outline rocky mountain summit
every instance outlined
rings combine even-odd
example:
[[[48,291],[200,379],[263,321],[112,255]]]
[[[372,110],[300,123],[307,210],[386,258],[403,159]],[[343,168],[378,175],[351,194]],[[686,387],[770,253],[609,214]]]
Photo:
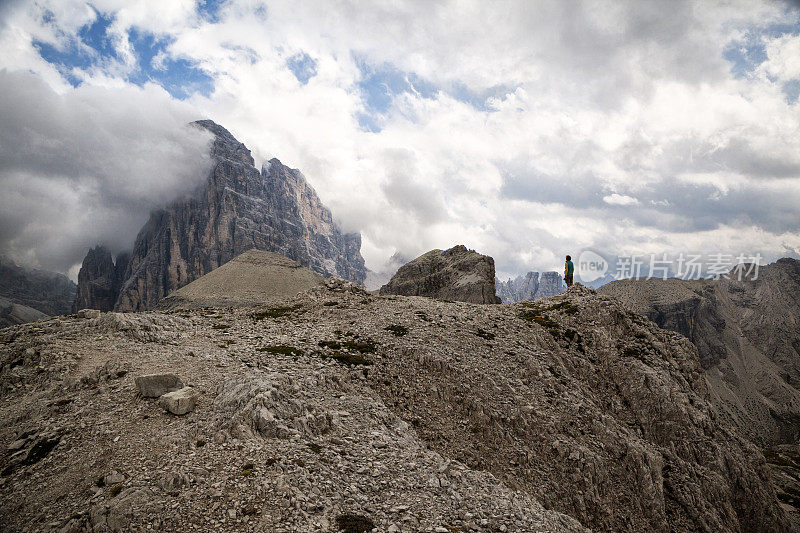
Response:
[[[445,250],[433,250],[400,267],[388,283],[379,289],[380,294],[385,295],[393,294],[411,296],[423,296],[448,300],[478,303],[500,303],[500,299],[495,294],[495,276],[494,261],[491,257],[480,254],[461,245]]]
[[[711,386],[712,401],[728,421],[759,445],[792,444],[800,441],[800,261],[787,258],[770,265],[760,267],[755,281],[744,275],[739,280],[738,269],[718,280],[645,279],[616,281],[599,288],[600,293],[616,297],[633,310],[649,318],[662,327],[683,334],[697,347],[701,363]],[[749,264],[737,267],[748,270]]]
[[[557,295],[565,292],[566,288],[564,284],[563,279],[557,272],[552,271],[548,271],[541,273],[541,278],[539,272],[532,271],[523,276],[519,276],[513,279],[509,278],[505,283],[495,277],[495,284],[497,295],[504,303],[514,303],[524,301],[531,301],[535,299]]]
[[[64,275],[37,269],[32,269],[19,266],[9,259],[0,257],[0,327],[37,319],[47,315],[57,315],[70,313],[76,290],[75,284]]]
[[[350,283],[328,279],[327,283],[265,306],[200,308],[130,314],[90,311],[0,330],[0,450],[0,530],[85,530],[328,531],[544,531],[782,532],[791,529],[775,494],[763,454],[716,414],[695,346],[682,335],[662,328],[607,296],[577,285],[562,295],[519,304],[483,305],[415,297],[372,295]],[[175,394],[189,387],[192,404],[181,409]],[[155,393],[139,378],[156,375],[162,389]]]
[[[94,258],[87,257],[88,267],[81,277],[81,307],[108,308],[108,300],[113,300],[113,309],[120,311],[138,311],[152,308],[166,295],[224,264],[244,251],[253,248],[280,253],[324,276],[340,277],[361,284],[367,272],[360,252],[360,234],[343,234],[335,224],[331,214],[299,171],[285,166],[277,159],[271,159],[258,170],[248,149],[224,128],[209,120],[193,123],[215,135],[211,151],[214,166],[205,185],[190,198],[176,201],[166,208],[154,212],[139,233],[117,289],[109,295],[116,285],[108,282],[110,273],[107,262],[93,269]]]
[[[102,246],[98,246],[89,250],[82,263],[78,278],[78,286],[73,307],[73,312],[88,308],[109,311],[113,310],[118,295],[125,279],[125,274],[130,258],[128,254],[121,254],[115,262],[109,250]]]

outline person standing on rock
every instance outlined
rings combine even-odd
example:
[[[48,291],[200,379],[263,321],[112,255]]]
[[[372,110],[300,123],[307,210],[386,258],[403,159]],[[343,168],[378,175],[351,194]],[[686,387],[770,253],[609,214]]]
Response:
[[[564,278],[566,284],[569,289],[573,284],[574,265],[572,261],[570,255],[566,255]]]

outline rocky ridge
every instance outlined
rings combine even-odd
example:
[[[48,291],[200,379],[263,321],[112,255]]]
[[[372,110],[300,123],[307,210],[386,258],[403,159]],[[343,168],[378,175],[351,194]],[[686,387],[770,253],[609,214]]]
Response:
[[[793,444],[800,440],[800,308],[800,261],[788,258],[760,268],[755,281],[744,275],[740,281],[737,268],[727,276],[718,280],[643,279],[615,281],[599,289],[600,293],[616,297],[628,307],[652,320],[661,327],[683,334],[697,347],[701,362],[711,386],[713,402],[728,421],[759,445]],[[738,268],[749,269],[748,264]]]
[[[14,262],[4,258],[0,258],[0,298],[4,298],[8,302],[1,304],[4,310],[0,315],[0,327],[18,323],[18,319],[26,321],[41,318],[36,312],[49,316],[70,313],[75,296],[76,288],[74,283],[62,274],[18,266]]]
[[[501,303],[495,292],[495,271],[493,258],[480,254],[461,245],[446,250],[432,250],[400,267],[388,283],[380,288],[379,293],[385,295],[423,296],[448,300],[478,303]]]
[[[258,170],[249,150],[224,128],[209,120],[194,122],[214,135],[211,151],[214,166],[205,185],[190,198],[179,200],[164,209],[155,211],[138,235],[114,300],[113,309],[120,311],[139,311],[153,308],[163,297],[227,262],[234,257],[251,248],[279,253],[322,275],[339,277],[362,284],[367,273],[360,252],[360,234],[342,233],[334,222],[331,214],[299,171],[285,166],[277,159],[271,159]],[[95,281],[90,268],[86,270],[79,294],[92,294],[86,286]],[[85,302],[90,308],[105,304],[107,299],[104,295],[101,303]],[[98,269],[100,276],[108,275],[104,269]]]
[[[0,427],[0,446],[7,451],[0,463],[0,527],[12,530],[198,529],[225,531],[423,531],[639,531],[789,531],[788,521],[776,498],[762,454],[715,415],[695,347],[681,335],[660,328],[611,299],[577,285],[563,295],[522,304],[488,306],[413,297],[370,295],[352,284],[333,280],[270,306],[195,309],[131,314],[103,313],[59,317],[0,331],[0,414],[7,423]],[[135,376],[172,373],[198,393],[195,410],[178,417],[136,392]]]
[[[541,273],[541,279],[539,272],[532,271],[523,276],[519,276],[513,279],[509,278],[505,283],[495,278],[496,293],[503,303],[514,303],[524,301],[531,301],[540,298],[558,295],[565,292],[566,288],[563,282],[563,278],[556,272],[552,271],[548,271]]]

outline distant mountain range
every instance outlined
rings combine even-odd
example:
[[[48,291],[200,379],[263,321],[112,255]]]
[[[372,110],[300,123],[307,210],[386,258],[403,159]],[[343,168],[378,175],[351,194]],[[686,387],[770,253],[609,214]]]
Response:
[[[519,276],[513,279],[510,278],[504,282],[496,278],[495,279],[496,296],[500,297],[503,303],[511,303],[551,296],[563,293],[566,289],[561,275],[553,271],[544,272],[540,274],[539,272],[532,271],[523,276]]]
[[[0,258],[0,327],[31,321],[49,315],[58,315],[70,312],[76,291],[76,285],[64,275],[46,271],[19,266],[7,258]]]

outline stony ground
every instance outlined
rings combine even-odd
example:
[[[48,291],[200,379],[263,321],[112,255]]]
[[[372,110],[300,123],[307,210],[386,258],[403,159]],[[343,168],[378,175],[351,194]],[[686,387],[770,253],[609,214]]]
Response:
[[[576,285],[568,294],[526,304],[488,306],[409,297],[376,297],[345,284],[331,283],[271,307],[213,308],[137,314],[102,313],[99,317],[65,316],[0,330],[0,470],[0,528],[4,531],[166,530],[231,531],[584,531],[584,526],[604,531],[788,531],[761,453],[715,419],[695,350],[682,336],[661,330],[612,301]],[[179,418],[137,394],[135,376],[170,371],[201,393],[195,410]]]

